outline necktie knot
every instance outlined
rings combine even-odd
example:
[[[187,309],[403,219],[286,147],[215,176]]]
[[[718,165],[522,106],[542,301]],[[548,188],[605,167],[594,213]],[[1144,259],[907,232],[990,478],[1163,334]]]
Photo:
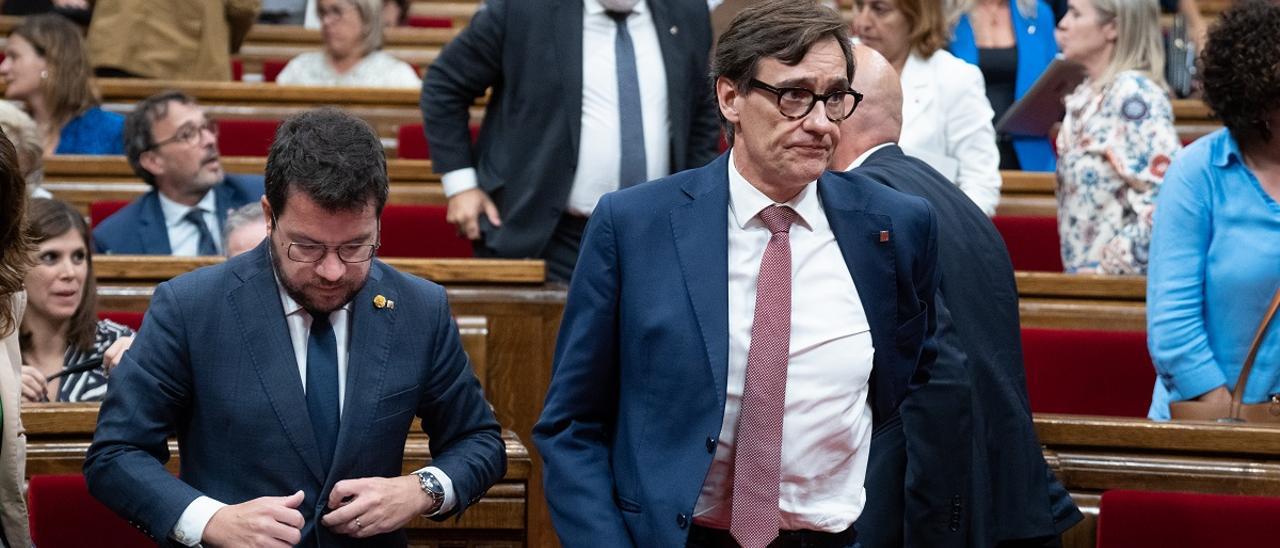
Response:
[[[193,207],[184,215],[184,219],[189,222],[202,226],[207,226],[203,218],[204,211],[197,207]]]
[[[330,329],[330,324],[329,313],[315,312],[308,311],[312,319],[311,330],[314,331]]]
[[[799,216],[794,210],[786,206],[772,205],[760,211],[758,215],[763,223],[766,225],[772,234],[788,232],[791,226]]]
[[[629,11],[606,10],[606,14],[618,24],[624,24],[627,19],[631,14],[633,12]]]

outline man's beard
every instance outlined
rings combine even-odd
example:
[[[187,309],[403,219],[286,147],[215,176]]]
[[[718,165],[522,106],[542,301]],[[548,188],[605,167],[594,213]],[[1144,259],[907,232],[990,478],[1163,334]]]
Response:
[[[293,281],[286,276],[281,264],[281,259],[275,251],[274,240],[271,241],[270,254],[277,278],[291,298],[309,312],[325,314],[330,313],[340,308],[353,299],[363,287],[364,283],[347,287],[347,292],[340,301],[331,306],[321,306],[306,295],[302,288],[295,285]]]

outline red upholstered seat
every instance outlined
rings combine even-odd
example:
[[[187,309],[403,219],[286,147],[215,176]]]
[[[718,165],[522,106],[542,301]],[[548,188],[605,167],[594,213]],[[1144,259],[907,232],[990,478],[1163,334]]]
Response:
[[[277,129],[281,122],[280,120],[240,119],[224,119],[218,121],[218,141],[220,153],[225,156],[242,156],[263,157],[267,156]]]
[[[448,18],[421,16],[410,16],[407,21],[408,26],[420,28],[453,28],[453,21]]]
[[[233,59],[231,63],[232,80],[237,81],[243,81],[244,67],[242,59]]]
[[[402,159],[430,159],[429,145],[426,140],[422,124],[406,124],[399,126],[397,133],[397,156]],[[473,143],[478,139],[480,127],[473,124],[469,126],[470,136]]]
[[[93,201],[90,205],[90,222],[91,226],[96,226],[108,217],[124,207],[130,202],[122,200],[104,200],[102,201]]]
[[[140,329],[145,314],[141,312],[121,311],[99,311],[97,315],[101,319],[110,320],[114,322],[131,328],[136,331]]]
[[[1008,248],[1014,269],[1018,271],[1039,271],[1060,272],[1064,270],[1061,258],[1059,237],[1056,218],[1039,216],[1006,216],[998,215],[993,218],[993,222],[1001,234]]]
[[[1146,346],[1146,333],[1141,331],[1114,332],[1108,331],[1023,328],[1022,340],[1029,399],[1033,412],[1142,417],[1147,415],[1155,379],[1155,372]]]
[[[1103,493],[1100,504],[1096,548],[1200,548],[1277,546],[1277,517],[1280,516],[1280,498],[1272,497],[1141,491],[1111,490]]]
[[[279,74],[285,67],[288,63],[288,60],[272,59],[263,60],[263,82],[275,82]]]
[[[35,475],[30,478],[28,494],[29,514],[32,538],[35,545],[41,548],[77,548],[91,546],[122,548],[156,546],[145,535],[90,496],[83,475]]]
[[[455,228],[446,221],[446,207],[439,205],[409,205],[389,204],[384,209],[382,217],[380,257],[464,258],[473,256],[471,242],[457,235]]]

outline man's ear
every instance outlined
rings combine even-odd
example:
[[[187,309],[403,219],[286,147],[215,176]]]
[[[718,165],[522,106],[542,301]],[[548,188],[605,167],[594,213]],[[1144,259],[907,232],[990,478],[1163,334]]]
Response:
[[[721,76],[716,80],[716,94],[720,111],[723,116],[731,125],[735,125],[739,122],[740,118],[739,112],[741,107],[741,103],[744,98],[740,95],[734,83],[725,77]]]
[[[164,173],[164,163],[159,156],[154,150],[149,150],[142,153],[138,159],[139,165],[154,177],[158,177]]]
[[[268,236],[270,236],[275,228],[275,217],[267,198],[265,195],[260,198],[260,204],[262,208],[264,216],[264,220]]]

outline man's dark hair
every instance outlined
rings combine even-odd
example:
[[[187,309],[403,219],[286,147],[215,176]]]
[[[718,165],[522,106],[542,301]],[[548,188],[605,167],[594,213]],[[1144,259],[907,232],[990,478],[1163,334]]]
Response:
[[[1209,33],[1206,47],[1201,57],[1205,102],[1240,143],[1268,142],[1280,128],[1269,127],[1266,120],[1280,105],[1280,6],[1265,0],[1244,0],[1223,13]]]
[[[193,105],[197,102],[193,97],[180,91],[167,90],[141,100],[126,117],[123,132],[125,153],[133,172],[153,188],[156,184],[154,176],[140,165],[140,156],[155,145],[152,132],[154,124],[168,115],[170,103],[176,102],[186,105]]]
[[[289,191],[293,189],[306,195],[327,211],[357,211],[371,204],[375,206],[375,212],[380,216],[388,197],[388,182],[385,155],[381,142],[370,126],[361,119],[335,108],[323,108],[305,112],[286,119],[278,129],[267,159],[265,171],[265,194],[272,211],[277,217],[283,215]]]
[[[733,20],[728,28],[719,38],[713,56],[710,77],[713,91],[719,78],[724,77],[731,81],[740,94],[749,93],[751,79],[755,78],[760,60],[771,57],[791,66],[798,64],[815,44],[828,39],[835,39],[841,48],[846,64],[846,77],[852,83],[854,64],[846,23],[838,13],[812,0],[767,0],[742,10]],[[720,117],[731,145],[733,141],[733,129],[721,113]]]

